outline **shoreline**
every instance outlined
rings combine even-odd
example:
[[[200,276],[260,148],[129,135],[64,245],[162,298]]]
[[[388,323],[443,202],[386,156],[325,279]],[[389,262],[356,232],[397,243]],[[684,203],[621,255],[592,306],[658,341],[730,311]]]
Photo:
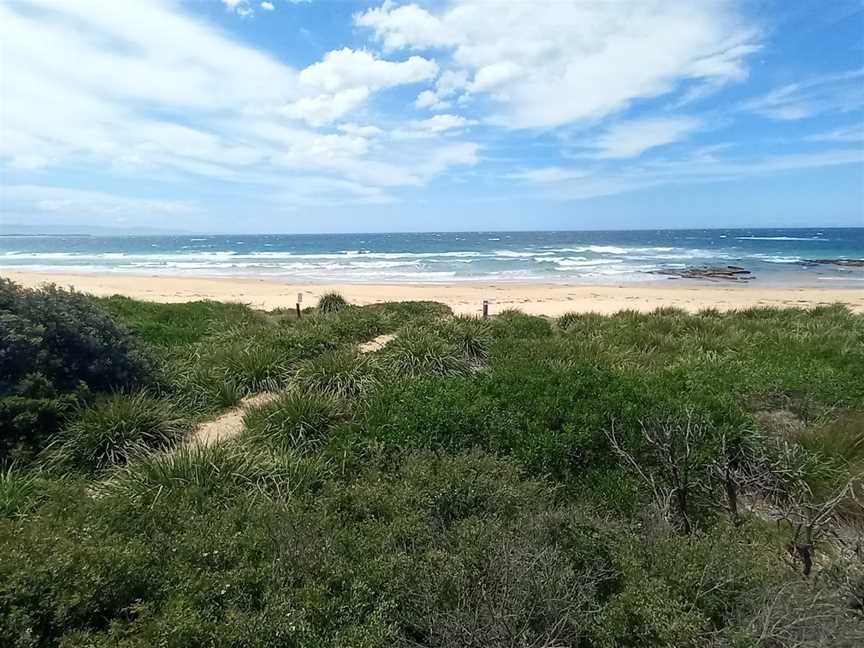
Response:
[[[810,307],[842,303],[855,312],[864,312],[864,287],[770,287],[741,284],[724,284],[686,280],[671,280],[667,282],[603,284],[472,282],[435,283],[337,283],[303,284],[256,277],[203,277],[152,275],[30,272],[2,271],[1,276],[28,287],[51,283],[99,296],[122,295],[138,299],[166,303],[207,300],[245,303],[256,309],[294,308],[298,292],[303,292],[303,306],[313,306],[321,294],[335,290],[341,292],[349,302],[360,305],[385,301],[427,300],[446,303],[458,314],[480,314],[483,300],[489,300],[492,314],[510,308],[517,308],[531,314],[555,316],[571,311],[607,314],[627,310],[649,311],[661,307],[679,307],[691,312],[709,308],[730,310],[764,306],[775,307]]]

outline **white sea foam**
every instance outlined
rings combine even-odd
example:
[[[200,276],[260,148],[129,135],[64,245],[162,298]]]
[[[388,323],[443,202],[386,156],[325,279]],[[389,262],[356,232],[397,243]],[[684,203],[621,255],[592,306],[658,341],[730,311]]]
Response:
[[[818,237],[801,237],[779,236],[744,236],[740,237],[736,237],[736,240],[751,240],[774,241],[825,241],[829,239]]]

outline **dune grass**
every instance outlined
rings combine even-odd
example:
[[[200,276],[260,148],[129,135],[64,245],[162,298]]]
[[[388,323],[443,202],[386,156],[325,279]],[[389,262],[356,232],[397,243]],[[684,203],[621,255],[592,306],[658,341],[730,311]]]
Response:
[[[84,410],[82,414],[62,431],[55,442],[46,450],[51,462],[61,467],[88,472],[98,472],[113,466],[127,463],[132,456],[148,449],[164,449],[177,441],[189,430],[189,422],[184,420],[170,401],[154,398],[144,393],[117,394],[99,400]]]

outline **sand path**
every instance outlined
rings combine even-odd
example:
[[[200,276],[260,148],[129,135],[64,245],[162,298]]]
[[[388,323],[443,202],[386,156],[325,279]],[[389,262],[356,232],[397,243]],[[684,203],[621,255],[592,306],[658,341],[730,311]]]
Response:
[[[209,446],[219,443],[235,436],[243,430],[243,421],[245,414],[249,409],[269,403],[276,398],[278,394],[271,392],[263,392],[250,396],[244,397],[238,406],[210,421],[204,422],[197,427],[188,438],[188,443]]]

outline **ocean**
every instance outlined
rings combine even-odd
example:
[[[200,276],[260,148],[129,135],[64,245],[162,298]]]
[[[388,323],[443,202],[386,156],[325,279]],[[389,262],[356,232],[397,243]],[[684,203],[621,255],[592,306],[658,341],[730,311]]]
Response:
[[[804,260],[829,258],[864,259],[864,228],[837,229],[768,229],[429,233],[285,235],[61,236],[0,236],[0,266],[2,270],[202,276],[256,276],[295,282],[454,282],[458,281],[607,283],[669,281],[669,277],[652,271],[707,265],[740,266],[752,272],[752,284],[864,286],[864,268],[805,264]]]

